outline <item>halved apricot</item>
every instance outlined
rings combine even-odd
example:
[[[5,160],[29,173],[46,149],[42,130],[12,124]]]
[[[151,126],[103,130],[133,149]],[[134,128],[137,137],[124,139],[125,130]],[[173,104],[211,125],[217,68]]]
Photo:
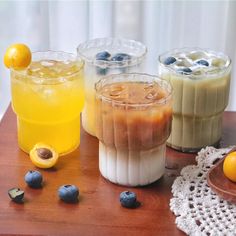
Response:
[[[34,146],[34,147],[30,152],[30,158],[34,165],[41,168],[50,168],[54,166],[57,163],[59,155],[58,154],[51,146],[41,143],[39,143]]]

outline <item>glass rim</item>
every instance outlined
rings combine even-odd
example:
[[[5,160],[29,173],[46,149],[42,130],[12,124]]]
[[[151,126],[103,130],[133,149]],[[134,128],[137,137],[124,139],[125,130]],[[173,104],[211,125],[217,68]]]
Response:
[[[82,59],[82,58],[76,56],[76,54],[63,51],[46,50],[44,51],[36,51],[32,52],[32,58],[31,62],[34,61],[33,58],[34,55],[39,54],[44,54],[49,53],[56,54],[60,53],[64,55],[72,56],[74,59],[74,61],[79,61],[80,65],[78,68],[78,70],[69,75],[61,76],[54,78],[50,78],[46,76],[44,77],[40,77],[33,75],[29,75],[24,73],[29,66],[21,70],[17,70],[12,68],[10,68],[10,71],[19,76],[26,77],[32,79],[32,82],[36,84],[55,84],[55,82],[61,83],[65,82],[70,78],[75,76],[75,75],[80,73],[84,66],[84,62]],[[36,61],[38,61],[37,59]],[[62,59],[61,61],[63,61]]]
[[[77,55],[79,55],[85,62],[90,63],[96,66],[102,67],[103,68],[107,68],[108,66],[118,68],[120,68],[135,65],[136,65],[144,59],[148,51],[147,46],[145,46],[142,42],[131,39],[124,38],[120,37],[105,37],[101,38],[97,38],[91,39],[81,43],[77,46]],[[138,56],[134,56],[129,59],[122,61],[116,61],[98,60],[94,59],[96,58],[91,58],[85,55],[86,54],[82,51],[82,47],[86,45],[87,44],[92,43],[98,41],[98,40],[102,41],[106,41],[110,40],[115,41],[120,41],[132,43],[136,43],[138,45],[143,48],[143,52]]]
[[[112,74],[102,77],[99,81],[95,83],[95,90],[96,98],[102,98],[104,101],[109,102],[116,105],[116,106],[125,107],[149,107],[155,105],[163,105],[167,103],[172,98],[173,88],[170,82],[167,81],[156,75],[152,75],[147,73],[123,73],[119,74]],[[102,83],[103,83],[110,80],[115,77],[119,78],[120,77],[124,77],[127,76],[138,76],[147,77],[152,79],[152,82],[157,82],[160,87],[163,88],[168,91],[168,95],[165,97],[158,100],[151,101],[150,103],[134,103],[130,104],[120,101],[109,98],[101,94],[100,91],[103,88]],[[137,81],[140,82],[148,82],[150,81],[144,79],[141,81]],[[134,80],[130,80],[134,82],[136,81]],[[164,88],[165,85],[168,88]],[[124,82],[128,82],[130,81],[126,81]],[[122,82],[124,81],[119,81]]]
[[[199,78],[203,76],[208,76],[210,77],[224,73],[231,68],[232,64],[232,61],[230,57],[226,54],[222,52],[213,50],[207,48],[195,47],[184,47],[180,48],[174,48],[171,50],[166,51],[158,56],[158,61],[160,65],[167,69],[174,74],[179,75],[184,77],[188,77]],[[165,65],[160,59],[166,55],[173,53],[183,52],[185,51],[198,51],[210,53],[216,55],[222,56],[226,58],[227,65],[225,65],[219,69],[221,70],[213,73],[211,72],[205,72],[202,74],[182,74],[178,73],[175,69],[170,67],[169,65]]]

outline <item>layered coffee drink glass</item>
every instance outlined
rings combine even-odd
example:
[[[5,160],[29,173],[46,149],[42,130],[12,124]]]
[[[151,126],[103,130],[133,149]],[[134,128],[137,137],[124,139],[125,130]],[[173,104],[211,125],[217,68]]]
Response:
[[[96,111],[97,115],[96,124],[97,136],[99,140],[99,168],[102,175],[107,179],[114,183],[129,186],[139,186],[149,184],[157,180],[164,174],[165,168],[165,163],[166,141],[170,134],[171,129],[172,111],[172,89],[169,83],[154,76],[135,73],[137,74],[122,74],[112,75],[102,78],[96,85]]]
[[[170,82],[173,88],[173,114],[172,131],[167,143],[171,148],[186,152],[197,152],[202,148],[209,145],[218,145],[222,134],[222,119],[223,113],[228,103],[230,85],[231,69],[231,62],[228,56],[222,53],[196,48],[185,48],[175,50],[162,54],[159,58],[159,73],[162,78]]]
[[[96,39],[93,39],[80,44],[77,49],[78,55],[84,59],[85,63],[84,69],[85,83],[85,105],[82,114],[82,125],[86,132],[94,136],[96,135],[95,124],[96,117],[95,110],[95,91],[94,87],[96,82],[98,82],[101,77],[111,74],[127,73],[134,72],[142,72],[144,65],[144,60],[147,50],[145,45],[140,42],[132,40],[116,38],[100,38]]]

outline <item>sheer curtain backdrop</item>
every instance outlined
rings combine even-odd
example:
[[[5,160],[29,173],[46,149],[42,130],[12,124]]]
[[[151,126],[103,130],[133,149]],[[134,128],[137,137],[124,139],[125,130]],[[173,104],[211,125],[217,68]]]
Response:
[[[222,1],[160,1],[156,0],[142,1],[94,1],[24,1],[12,1],[2,0],[0,3],[0,33],[1,37],[0,48],[0,56],[3,57],[6,48],[11,44],[17,42],[22,42],[28,44],[33,51],[50,49],[53,50],[61,50],[75,53],[78,44],[88,39],[99,37],[122,37],[139,40],[146,44],[148,48],[147,66],[146,71],[153,74],[158,73],[157,66],[157,61],[158,55],[165,51],[175,48],[181,47],[196,46],[224,52],[230,56],[233,61],[233,69],[229,104],[228,109],[236,111],[236,84],[235,80],[236,68],[235,58],[236,52],[236,2],[228,0]],[[10,83],[9,72],[0,62],[0,118],[10,102]]]

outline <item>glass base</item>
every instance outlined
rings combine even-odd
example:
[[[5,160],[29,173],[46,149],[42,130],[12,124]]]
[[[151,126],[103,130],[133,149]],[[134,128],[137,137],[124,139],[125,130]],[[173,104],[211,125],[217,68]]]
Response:
[[[161,178],[164,174],[165,170],[165,161],[166,145],[165,143],[159,146],[152,149],[146,150],[139,150],[117,149],[114,147],[109,147],[105,145],[101,142],[99,142],[99,166],[100,172],[103,177],[107,179],[111,182],[119,185],[136,187],[134,186],[142,186],[150,184],[156,181]]]
[[[178,150],[182,152],[191,153],[196,153],[206,146],[218,146],[219,142],[222,135],[222,118],[223,112],[215,115],[207,117],[184,116],[177,114],[173,114],[172,126],[172,130],[170,136],[167,141],[167,145],[172,148]]]
[[[193,148],[185,147],[179,147],[171,144],[167,142],[167,146],[178,151],[186,153],[196,153],[200,151],[201,149],[206,147],[207,146]],[[220,141],[219,139],[217,142],[211,145],[206,145],[209,146],[219,147]]]

